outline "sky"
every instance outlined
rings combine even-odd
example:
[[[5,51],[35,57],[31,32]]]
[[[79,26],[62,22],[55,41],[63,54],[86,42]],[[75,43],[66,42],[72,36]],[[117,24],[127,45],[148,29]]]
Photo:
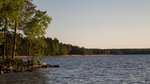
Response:
[[[60,42],[68,44],[76,45],[81,47],[90,48],[112,49],[113,48],[150,48],[150,0],[34,0],[33,3],[38,7],[36,8],[45,11],[47,11],[47,14],[53,19],[51,23],[46,31],[46,37],[50,37],[59,39]]]

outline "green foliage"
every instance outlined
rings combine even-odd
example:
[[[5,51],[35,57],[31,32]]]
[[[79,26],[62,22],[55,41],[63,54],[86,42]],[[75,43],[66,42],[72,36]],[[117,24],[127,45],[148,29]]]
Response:
[[[27,12],[26,11],[25,18],[26,16],[25,23],[22,29],[24,34],[26,35],[28,43],[28,53],[30,54],[27,54],[35,57],[36,56],[42,56],[44,54],[44,50],[42,49],[45,49],[47,45],[44,39],[43,39],[45,32],[45,31],[50,23],[52,19],[46,14],[46,11],[42,12],[44,11],[36,10],[34,5],[29,2],[27,4],[30,6],[26,8],[32,10]]]
[[[0,0],[0,10],[3,6],[3,0]]]
[[[49,38],[39,37],[38,38],[34,38],[31,43],[31,48],[30,55],[34,57],[36,58],[34,59],[39,59],[39,57],[45,56],[49,56],[64,55],[68,55],[72,54],[76,55],[75,54],[79,55],[84,54],[82,55],[87,54],[86,50],[85,48],[81,48],[77,46],[73,46],[69,44],[64,44],[60,43],[58,39],[54,38],[56,39]],[[24,37],[20,34],[17,34],[17,40],[18,38],[17,45],[18,47],[17,48],[16,55],[21,56],[28,56],[29,45],[28,42],[29,42],[28,38]],[[10,33],[6,36],[8,37],[7,50],[7,55],[10,56],[11,56],[12,49],[11,49],[13,42],[12,43],[13,37],[14,36]],[[2,45],[1,47],[0,45],[0,49],[3,49]]]
[[[1,20],[1,24],[2,22],[4,26],[8,26],[8,24],[6,25],[5,23],[4,25],[5,21],[9,21],[9,25],[14,25],[15,21],[19,22],[17,23],[21,22],[22,20],[23,8],[25,7],[24,2],[23,0],[4,0],[2,1],[0,1],[1,2],[2,2],[2,5],[0,9],[0,18],[1,16],[0,20],[1,18],[0,22]],[[11,27],[12,29],[15,27]],[[19,24],[16,25],[18,26]]]
[[[83,47],[81,48],[77,46],[71,46],[71,52],[70,50],[69,54],[78,55],[83,55],[87,54],[87,52],[85,48]]]
[[[47,46],[45,40],[42,38],[37,38],[33,41],[32,42],[31,52],[32,54],[30,55],[35,56],[43,56],[44,54],[44,50]]]
[[[38,12],[37,10],[32,18],[30,18],[30,21],[26,23],[23,29],[24,34],[30,39],[33,39],[35,37],[43,37],[45,33],[45,31],[50,23],[52,19],[45,13],[47,12],[43,12],[38,10]]]
[[[28,66],[38,65],[39,63],[39,62],[31,60],[29,60],[25,63],[27,63],[27,67]]]
[[[3,59],[5,60],[0,60],[0,64],[4,66],[11,66],[18,65],[16,66],[23,65],[21,66],[25,65],[25,63],[22,59]]]
[[[38,65],[40,63],[37,61],[33,61],[31,60],[25,61],[21,59],[16,59],[18,58],[14,59],[9,59],[11,58],[7,59],[0,60],[0,66],[8,66],[6,67],[11,66],[23,66],[21,67],[25,66],[29,66]]]
[[[4,42],[4,52],[6,48],[7,50],[7,55],[11,54],[8,52],[12,52],[11,50],[14,50],[13,53],[14,56],[16,54],[14,53],[16,49],[15,47],[16,43],[18,44],[16,45],[24,45],[18,48],[17,47],[18,53],[17,51],[16,55],[21,55],[22,52],[25,56],[25,53],[33,52],[32,53],[33,56],[37,56],[42,55],[43,51],[40,49],[45,48],[46,44],[41,38],[43,38],[46,30],[48,26],[48,24],[50,24],[52,19],[46,13],[46,11],[37,10],[35,5],[32,2],[32,0],[0,0],[0,45]],[[16,42],[16,39],[17,35],[16,35],[18,28],[26,38],[26,42],[22,37],[18,39],[21,40]],[[26,46],[28,46],[26,47],[31,49],[22,50],[23,46],[24,47]],[[11,42],[9,43],[8,44],[9,40],[10,37],[11,41],[12,41],[14,40],[14,43]],[[10,32],[11,34],[13,29],[14,35],[7,33]],[[14,39],[12,40],[12,37],[14,37]],[[3,41],[3,38],[4,36],[4,40]],[[9,39],[8,40],[5,40],[5,39]],[[22,44],[26,43],[25,45]],[[14,45],[13,47],[11,46]],[[14,49],[9,49],[12,48]],[[22,51],[19,50],[21,49]],[[39,39],[40,37],[40,41]],[[5,35],[2,35],[3,34]],[[34,50],[31,50],[32,49]],[[25,51],[27,52],[24,52]]]
[[[3,33],[0,33],[0,45],[2,45],[3,39],[4,35],[3,37]]]

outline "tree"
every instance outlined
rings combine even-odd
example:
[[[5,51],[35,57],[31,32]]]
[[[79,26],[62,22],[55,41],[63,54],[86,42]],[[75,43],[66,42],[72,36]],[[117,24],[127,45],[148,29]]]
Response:
[[[6,52],[7,41],[6,43],[7,39],[7,34],[8,28],[14,29],[14,42],[13,53],[12,57],[14,57],[15,53],[16,45],[16,35],[18,26],[21,21],[22,17],[21,19],[21,16],[23,12],[22,13],[24,6],[24,1],[22,0],[1,0],[0,3],[1,1],[0,8],[0,19],[1,27],[0,27],[3,32],[4,36],[4,49],[3,58],[5,58]]]
[[[0,29],[1,27],[0,31],[3,32],[3,36],[1,32],[1,39],[0,39],[2,43],[2,39],[3,41],[3,57],[2,57],[4,60],[6,52],[5,49],[6,51],[6,32],[8,27],[7,20],[8,12],[6,12],[10,10],[6,7],[8,7],[9,0],[8,2],[4,1],[1,0],[0,3],[1,1],[0,8]]]
[[[4,34],[0,33],[0,45],[2,45],[3,39],[3,35]]]
[[[31,48],[32,49],[31,47],[33,43],[31,42],[37,41],[34,39],[40,39],[38,38],[44,37],[44,35],[46,32],[45,31],[50,23],[52,19],[47,15],[45,11],[44,12],[39,10],[36,10],[34,16],[31,17],[29,21],[29,22],[26,23],[23,29],[23,31],[26,36],[28,40],[29,50],[28,48],[29,56],[31,55],[31,50],[32,52]],[[42,42],[45,43],[47,42]],[[34,55],[33,53],[32,55]]]
[[[15,56],[16,47],[17,35],[17,28],[18,30],[19,25],[22,21],[23,10],[25,6],[24,1],[22,0],[13,0],[12,2],[13,8],[12,6],[13,11],[12,15],[13,14],[12,22],[14,23],[14,38],[13,47],[12,58],[16,57]]]
[[[21,6],[22,9],[22,5],[23,1],[21,0],[1,0],[0,3],[1,1],[0,8],[0,25],[1,31],[3,31],[4,40],[2,41],[4,41],[3,44],[4,49],[2,50],[4,51],[3,54],[3,59],[4,59],[6,54],[6,50],[7,42],[6,43],[7,39],[7,33],[10,23],[12,24],[14,19],[14,17],[19,16],[19,13],[16,11],[19,11]]]
[[[60,44],[60,48],[59,52],[60,50],[60,55],[67,55],[68,54],[67,49],[61,42]]]
[[[32,3],[32,0],[0,0],[0,30],[3,31],[4,40],[3,41],[4,49],[3,58],[5,57],[6,53],[7,35],[7,31],[9,30],[13,30],[14,32],[13,47],[12,58],[14,58],[16,49],[17,35],[17,31],[18,29],[23,30],[23,31],[28,38],[40,37],[44,36],[45,32],[45,30],[50,22],[51,20],[51,19],[48,15],[47,16],[45,11],[36,10],[36,5],[35,7]],[[0,37],[0,42],[2,41]],[[1,38],[3,36],[1,35],[0,35]],[[12,29],[7,29],[10,28]]]

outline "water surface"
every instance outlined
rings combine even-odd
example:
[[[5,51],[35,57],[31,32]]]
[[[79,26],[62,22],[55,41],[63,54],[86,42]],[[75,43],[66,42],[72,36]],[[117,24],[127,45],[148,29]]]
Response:
[[[0,75],[0,84],[150,84],[150,55],[121,55],[119,56],[88,56],[68,57],[51,57],[45,58],[45,59],[41,61],[44,62],[52,64],[58,64],[61,66],[58,68],[50,68],[40,69],[36,71],[32,72],[17,73],[13,73],[5,74]]]

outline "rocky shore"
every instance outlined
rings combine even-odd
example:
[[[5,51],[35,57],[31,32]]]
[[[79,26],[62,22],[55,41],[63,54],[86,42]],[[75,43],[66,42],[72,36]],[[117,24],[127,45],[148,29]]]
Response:
[[[46,68],[55,67],[59,67],[59,65],[54,65],[43,63],[42,63],[35,61],[28,61],[24,62],[26,61],[19,59],[8,59],[0,61],[0,74],[14,72],[26,72],[24,71],[30,72],[35,70],[39,68]]]

